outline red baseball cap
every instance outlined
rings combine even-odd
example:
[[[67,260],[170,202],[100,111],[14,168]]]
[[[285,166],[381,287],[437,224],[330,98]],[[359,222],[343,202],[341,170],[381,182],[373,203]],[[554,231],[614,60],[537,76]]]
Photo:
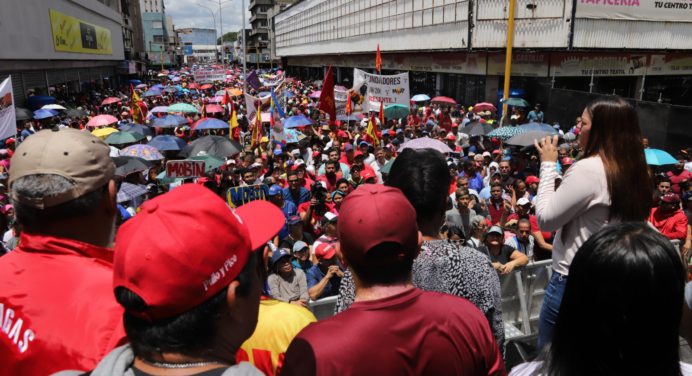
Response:
[[[359,150],[355,150],[354,154],[354,158],[360,156],[364,156],[363,152]]]
[[[348,138],[348,135],[345,131],[341,130],[337,132],[337,137],[339,137]]]
[[[147,310],[129,313],[148,320],[158,320],[177,316],[199,305],[215,295],[234,280],[244,267],[253,251],[261,247],[278,232],[285,223],[285,219],[280,209],[267,201],[253,201],[233,210],[221,198],[205,187],[194,184],[186,184],[143,204],[139,213],[123,225],[117,233],[114,260],[114,288],[125,287],[140,296],[147,305]]]
[[[364,181],[372,178],[376,178],[377,177],[372,170],[368,169],[364,169],[361,173],[361,177]]]
[[[525,181],[526,183],[527,184],[540,183],[540,179],[538,177],[531,175],[532,176],[527,176]]]
[[[346,197],[342,203],[339,213],[338,231],[342,253],[347,260],[352,262],[361,258],[377,245],[384,243],[395,243],[400,245],[403,252],[409,253],[418,252],[418,229],[415,210],[399,189],[378,184],[366,184],[360,186]]]
[[[456,141],[456,136],[454,134],[450,133],[444,138],[447,140],[452,141]]]
[[[334,247],[327,243],[321,243],[316,247],[315,251],[315,255],[318,259],[322,260],[323,259],[332,259],[336,253],[336,251]]]

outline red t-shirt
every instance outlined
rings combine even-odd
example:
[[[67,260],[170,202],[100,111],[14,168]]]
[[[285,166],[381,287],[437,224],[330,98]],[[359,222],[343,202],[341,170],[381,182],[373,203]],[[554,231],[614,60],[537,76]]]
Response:
[[[671,187],[674,193],[680,195],[681,191],[680,184],[686,181],[692,180],[692,173],[684,169],[680,174],[676,175],[671,171],[668,172],[667,175],[671,182]]]
[[[537,219],[535,215],[529,215],[528,220],[529,218],[531,228],[531,232],[541,232],[542,235],[545,241],[549,241],[552,237],[552,233],[551,232],[547,232],[541,231],[538,225]],[[506,220],[508,221],[513,220],[517,220],[517,221],[521,218],[515,213],[513,213],[508,216]]]
[[[466,299],[450,295],[413,288],[404,292],[384,299],[355,303],[347,310],[333,317],[309,325],[296,337],[287,350],[282,375],[337,375],[341,374],[362,375],[465,375],[469,376],[506,375],[504,364],[487,320],[480,310]]]
[[[324,215],[319,215],[314,209],[312,212],[312,218],[309,225],[305,227],[305,231],[310,233],[316,237],[319,237],[323,232],[321,226],[321,221]],[[297,213],[300,215],[307,212],[310,206],[310,201],[302,203],[298,206]],[[333,204],[326,202],[327,211],[338,214]]]

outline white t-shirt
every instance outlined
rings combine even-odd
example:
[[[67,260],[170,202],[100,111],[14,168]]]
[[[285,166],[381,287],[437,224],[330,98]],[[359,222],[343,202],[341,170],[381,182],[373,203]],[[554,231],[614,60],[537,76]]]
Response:
[[[548,376],[542,373],[540,374],[534,375],[534,373],[538,368],[542,366],[542,362],[529,362],[520,364],[514,367],[509,374],[509,376]],[[680,362],[680,368],[682,376],[692,376],[692,365],[686,363]]]

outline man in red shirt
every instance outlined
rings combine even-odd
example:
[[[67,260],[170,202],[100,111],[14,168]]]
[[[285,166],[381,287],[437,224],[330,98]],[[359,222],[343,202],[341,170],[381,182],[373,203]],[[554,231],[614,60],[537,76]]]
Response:
[[[122,324],[122,310],[112,294],[113,252],[107,248],[113,241],[117,190],[114,180],[115,167],[109,156],[110,147],[88,133],[72,129],[46,130],[37,133],[20,144],[11,162],[10,179],[11,197],[17,217],[23,228],[19,247],[0,259],[0,338],[0,373],[11,375],[46,375],[66,369],[87,371],[93,369],[101,357],[126,339]]]
[[[680,199],[677,194],[671,193],[667,193],[661,197],[659,206],[652,209],[649,219],[649,222],[665,236],[669,239],[674,240],[679,240],[683,242],[686,240],[688,219],[680,208]]]
[[[681,189],[680,185],[687,181],[692,180],[692,173],[691,173],[685,169],[685,158],[678,158],[678,162],[675,166],[673,170],[668,172],[667,175],[669,177],[672,189],[676,194],[681,195]]]
[[[344,261],[352,270],[356,286],[355,303],[347,310],[333,317],[310,325],[297,336],[287,350],[282,375],[335,375],[339,374],[374,375],[426,374],[505,375],[504,365],[488,323],[481,311],[468,301],[460,297],[417,289],[411,283],[412,266],[422,243],[422,236],[417,227],[415,210],[398,189],[381,185],[363,185],[348,196],[342,204],[338,229]]]

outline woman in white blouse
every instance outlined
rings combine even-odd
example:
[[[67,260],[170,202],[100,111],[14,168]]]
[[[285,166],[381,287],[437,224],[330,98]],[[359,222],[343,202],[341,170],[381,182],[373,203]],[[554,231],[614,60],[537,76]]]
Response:
[[[620,97],[607,97],[591,102],[582,113],[582,129],[578,142],[583,153],[581,159],[567,170],[559,187],[555,190],[555,180],[558,175],[556,164],[558,153],[558,136],[548,137],[535,144],[541,157],[540,182],[536,199],[536,211],[539,227],[545,231],[556,231],[553,247],[553,273],[547,287],[539,321],[538,348],[542,347],[550,340],[559,309],[571,262],[580,246],[594,233],[607,224],[623,221],[645,221],[649,214],[653,187],[649,177],[643,149],[641,132],[636,112],[632,106]]]

